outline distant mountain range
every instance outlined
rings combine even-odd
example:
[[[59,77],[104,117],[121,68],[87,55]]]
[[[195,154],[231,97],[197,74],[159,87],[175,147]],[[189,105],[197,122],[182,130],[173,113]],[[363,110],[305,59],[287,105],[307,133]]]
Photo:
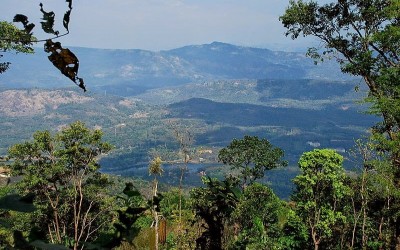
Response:
[[[336,62],[325,62],[315,66],[312,59],[308,58],[302,53],[275,51],[266,49],[237,46],[218,42],[208,44],[187,46],[171,50],[156,52],[136,49],[128,50],[117,50],[82,48],[76,47],[70,48],[78,57],[80,61],[80,76],[84,78],[89,91],[97,91],[124,96],[133,96],[144,92],[149,89],[219,79],[301,79],[340,80],[348,79],[348,77],[342,74]],[[50,88],[71,86],[72,82],[60,74],[47,59],[47,55],[41,48],[37,48],[35,55],[7,55],[4,59],[12,62],[11,69],[0,77],[0,87],[7,88],[27,88],[31,87]]]

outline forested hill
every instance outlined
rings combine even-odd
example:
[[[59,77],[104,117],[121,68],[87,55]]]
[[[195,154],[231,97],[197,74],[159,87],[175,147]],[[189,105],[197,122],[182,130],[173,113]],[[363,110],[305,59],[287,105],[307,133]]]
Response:
[[[188,46],[167,51],[160,51],[156,52],[136,49],[126,50],[114,50],[83,48],[71,48],[80,60],[80,75],[85,78],[89,91],[107,91],[116,95],[131,96],[143,92],[147,89],[169,86],[192,82],[214,79],[315,79],[340,80],[346,78],[341,72],[335,62],[325,62],[315,66],[312,59],[306,57],[304,53],[294,53],[274,51],[263,49],[237,46],[218,42],[209,44]],[[36,48],[36,53],[32,55],[6,55],[5,59],[12,62],[10,70],[1,76],[0,81],[0,87],[64,87],[72,85],[68,79],[62,76],[50,63],[45,52],[40,48]]]

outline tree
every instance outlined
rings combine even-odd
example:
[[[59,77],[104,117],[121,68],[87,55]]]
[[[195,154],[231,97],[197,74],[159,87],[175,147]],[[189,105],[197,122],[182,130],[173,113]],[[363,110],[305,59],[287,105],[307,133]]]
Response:
[[[68,49],[62,47],[60,42],[53,42],[53,40],[69,34],[69,25],[72,8],[72,0],[66,0],[68,7],[63,17],[63,26],[65,29],[65,33],[61,34],[59,30],[54,30],[55,18],[55,13],[52,11],[45,11],[42,3],[39,4],[41,13],[43,14],[42,21],[40,22],[42,30],[47,34],[53,37],[39,40],[33,36],[33,29],[37,26],[33,23],[30,23],[27,16],[20,14],[15,15],[13,22],[22,24],[23,29],[19,29],[12,24],[5,22],[0,22],[0,48],[3,52],[12,51],[28,53],[33,53],[32,43],[45,42],[44,51],[51,54],[47,57],[56,68],[60,70],[60,72],[74,82],[79,87],[86,91],[86,87],[82,78],[78,77],[79,61],[77,57]],[[10,62],[0,63],[0,73],[2,73],[8,69]],[[2,56],[0,53],[0,59]]]
[[[112,239],[107,245],[106,247],[112,249],[115,247],[120,246],[124,244],[130,247],[134,247],[132,241],[137,235],[139,230],[133,225],[148,208],[146,204],[145,200],[139,191],[134,187],[133,183],[125,183],[125,187],[122,194],[117,196],[117,201],[121,203],[121,208],[117,210],[118,216],[118,221],[113,224],[116,230],[115,234]]]
[[[166,124],[169,126],[174,138],[178,143],[179,147],[179,151],[178,155],[182,155],[182,160],[179,162],[182,163],[179,167],[180,168],[179,187],[179,224],[178,241],[179,239],[178,245],[178,249],[181,249],[183,244],[182,240],[183,230],[182,211],[183,189],[183,181],[185,173],[187,173],[188,169],[188,164],[192,156],[193,151],[191,148],[194,142],[194,136],[188,127],[170,121]]]
[[[234,244],[237,249],[275,249],[279,247],[279,238],[283,229],[281,225],[280,217],[284,210],[283,204],[279,198],[273,193],[272,189],[259,183],[254,183],[247,187],[240,199],[233,214],[234,220],[239,224],[239,228],[237,230],[239,233],[238,238]]]
[[[222,181],[217,179],[203,176],[202,180],[205,186],[192,189],[190,195],[193,202],[193,208],[197,217],[205,221],[205,230],[202,234],[196,241],[196,249],[206,250],[223,249],[222,239],[224,230],[224,226],[232,213],[235,209],[241,195],[241,191],[238,187],[237,179],[233,178],[227,178]]]
[[[107,178],[99,172],[98,156],[111,150],[110,144],[102,141],[102,132],[98,130],[89,130],[82,122],[75,122],[54,135],[47,131],[39,131],[34,134],[32,140],[12,146],[9,151],[9,156],[14,160],[10,167],[13,175],[22,177],[16,186],[21,194],[32,193],[39,211],[31,221],[40,235],[45,235],[50,243],[62,244],[77,249],[87,242],[95,240],[100,230],[109,220],[108,215],[107,200],[104,190],[110,183]]]
[[[29,36],[26,32],[18,29],[14,24],[4,21],[0,21],[0,52],[10,52],[14,51],[17,53],[34,53],[33,45],[34,37]],[[0,74],[4,73],[9,67],[10,62],[0,62]],[[0,53],[0,58],[4,56]]]
[[[159,228],[158,223],[159,225],[159,215],[158,213],[160,209],[159,208],[159,202],[160,204],[159,198],[157,194],[158,190],[158,184],[157,175],[162,175],[163,171],[162,166],[162,161],[160,157],[157,157],[151,161],[149,165],[149,175],[154,175],[153,186],[152,209],[154,220],[155,243],[155,250],[159,250],[159,236],[158,232]]]
[[[399,97],[400,87],[400,2],[387,0],[347,0],[321,5],[315,2],[291,1],[289,6],[284,15],[279,18],[287,29],[286,35],[290,35],[294,40],[301,35],[306,36],[314,36],[320,40],[324,48],[310,48],[308,53],[312,58],[321,59],[328,55],[334,56],[340,64],[343,72],[362,77],[369,89],[369,96],[367,100],[373,103],[371,111],[382,116],[383,122],[374,127],[373,131],[381,140],[381,149],[390,152],[394,165],[400,167],[399,131],[400,125],[400,101]]]
[[[230,165],[232,170],[239,170],[239,178],[242,179],[242,188],[249,184],[253,183],[257,179],[264,177],[265,171],[278,167],[287,165],[287,162],[282,160],[284,153],[282,150],[271,145],[269,141],[265,139],[260,139],[255,136],[246,136],[242,139],[234,139],[227,147],[220,150],[218,157],[220,162]]]
[[[362,77],[369,90],[369,94],[365,101],[372,103],[370,112],[382,116],[382,121],[372,128],[372,138],[378,142],[375,149],[387,155],[391,162],[391,166],[394,173],[391,181],[399,188],[400,164],[400,50],[400,0],[342,0],[321,5],[315,2],[305,2],[301,0],[291,0],[286,12],[279,18],[287,29],[286,35],[290,35],[294,40],[301,35],[316,37],[322,44],[321,48],[310,48],[308,54],[315,59],[323,59],[328,56],[334,56],[340,64],[343,72],[353,75]],[[400,249],[400,216],[392,208],[399,206],[397,205],[390,208],[392,214],[396,214],[390,223],[395,227],[393,235],[397,249]],[[394,203],[398,203],[398,199],[395,199]]]
[[[302,173],[293,180],[296,188],[292,198],[296,203],[296,211],[303,220],[303,222],[308,228],[315,250],[318,250],[321,244],[326,243],[333,234],[333,228],[343,221],[344,217],[341,211],[341,201],[345,198],[349,191],[347,186],[345,186],[345,174],[342,166],[343,158],[333,150],[327,149],[317,149],[313,151],[304,153],[300,158],[299,165]]]

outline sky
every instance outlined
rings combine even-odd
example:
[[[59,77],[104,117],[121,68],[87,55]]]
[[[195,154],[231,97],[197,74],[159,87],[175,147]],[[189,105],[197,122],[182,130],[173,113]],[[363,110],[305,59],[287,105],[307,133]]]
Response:
[[[283,14],[288,5],[289,0],[73,0],[73,8],[70,24],[70,35],[58,39],[63,45],[95,48],[114,49],[142,49],[156,51],[172,49],[188,45],[206,44],[215,41],[230,43],[236,45],[258,47],[291,51],[304,49],[310,44],[310,39],[301,39],[294,41],[284,35],[285,30],[279,20],[279,16]],[[46,11],[53,10],[56,14],[57,27],[62,30],[62,19],[67,6],[64,0],[1,0],[0,20],[12,21],[13,17],[17,13],[27,15],[31,22],[39,24],[41,15],[39,3],[42,2]],[[46,34],[40,33],[40,27],[35,27],[34,34],[40,39],[47,38]]]

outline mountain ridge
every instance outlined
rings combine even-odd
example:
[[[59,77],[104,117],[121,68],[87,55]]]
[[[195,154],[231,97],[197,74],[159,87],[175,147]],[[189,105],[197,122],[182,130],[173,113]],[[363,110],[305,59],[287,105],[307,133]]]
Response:
[[[124,96],[134,96],[147,90],[164,86],[175,86],[188,83],[214,79],[320,79],[335,80],[348,79],[348,77],[342,74],[336,63],[330,62],[315,65],[312,59],[306,57],[303,53],[274,51],[268,49],[239,46],[218,42],[214,42],[210,44],[196,45],[190,45],[175,49],[155,52],[146,50],[134,49],[125,50],[97,49],[74,47],[70,48],[80,60],[80,76],[84,78],[89,91],[107,91],[114,94]],[[55,69],[47,59],[47,53],[38,49],[34,55],[10,55],[4,59],[12,62],[11,68],[0,79],[0,87],[6,88],[37,87],[53,88],[71,86],[71,82]]]

